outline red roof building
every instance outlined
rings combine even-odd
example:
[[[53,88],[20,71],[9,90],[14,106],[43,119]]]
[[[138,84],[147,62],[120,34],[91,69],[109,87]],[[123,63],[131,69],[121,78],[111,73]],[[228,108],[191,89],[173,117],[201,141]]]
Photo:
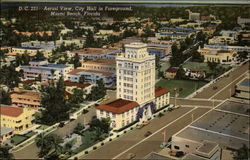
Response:
[[[117,99],[115,100],[105,104],[100,104],[102,105],[97,106],[97,109],[104,110],[104,111],[111,112],[115,114],[121,114],[127,111],[136,107],[137,107],[141,106],[137,103],[138,102],[132,101],[121,99]]]
[[[16,117],[20,116],[23,112],[23,108],[14,107],[5,105],[3,105],[1,103],[0,107],[0,111],[1,115],[9,116],[12,117]]]

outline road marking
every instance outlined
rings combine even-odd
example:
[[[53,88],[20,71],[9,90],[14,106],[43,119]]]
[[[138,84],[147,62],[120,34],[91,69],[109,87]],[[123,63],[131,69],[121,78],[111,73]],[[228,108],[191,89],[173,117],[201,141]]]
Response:
[[[143,139],[126,150],[122,152],[113,158],[112,159],[112,160],[116,159],[131,149],[140,144],[148,139],[161,131],[165,128],[174,123],[183,117],[187,115],[196,109],[198,108],[196,107],[186,113],[180,117],[171,122],[165,126],[164,126],[157,131],[155,132],[151,135]]]
[[[210,100],[214,97],[216,96],[226,88],[236,81],[240,79],[241,78],[243,77],[241,76],[245,76],[245,75],[248,71],[247,69],[247,71],[243,73],[243,74],[233,81],[226,86],[216,93],[211,97],[207,100]]]

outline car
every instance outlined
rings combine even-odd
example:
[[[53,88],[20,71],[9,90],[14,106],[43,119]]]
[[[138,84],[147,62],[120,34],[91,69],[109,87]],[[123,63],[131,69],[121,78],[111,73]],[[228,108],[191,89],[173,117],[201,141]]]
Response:
[[[142,124],[135,127],[138,129],[140,129],[144,127],[144,125]]]
[[[146,137],[150,136],[152,133],[153,132],[148,131],[143,135]]]
[[[162,147],[162,149],[166,147],[167,145],[167,143],[166,142],[162,142],[160,146],[161,149]]]
[[[145,121],[144,120],[143,125],[147,125],[151,122],[148,121]]]
[[[215,86],[214,85],[213,90],[215,90],[219,87]]]
[[[59,125],[60,128],[64,127],[65,123],[64,122],[60,122]]]
[[[130,153],[127,155],[127,159],[131,159],[135,158],[136,155],[134,153]]]

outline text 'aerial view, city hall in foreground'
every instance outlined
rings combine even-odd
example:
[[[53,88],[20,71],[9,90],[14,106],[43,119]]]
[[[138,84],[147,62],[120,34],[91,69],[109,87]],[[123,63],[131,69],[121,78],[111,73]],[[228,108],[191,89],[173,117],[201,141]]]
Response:
[[[250,104],[250,74],[249,70],[250,48],[250,2],[246,0],[202,0],[198,1],[170,0],[139,0],[135,1],[121,0],[59,0],[36,1],[32,0],[1,0],[0,27],[0,160],[32,160],[36,159],[55,160],[105,159],[168,160],[248,160],[250,156],[249,142]]]

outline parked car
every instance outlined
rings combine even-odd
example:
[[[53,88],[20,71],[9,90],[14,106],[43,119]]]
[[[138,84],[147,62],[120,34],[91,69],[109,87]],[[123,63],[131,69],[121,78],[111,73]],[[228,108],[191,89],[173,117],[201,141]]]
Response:
[[[162,147],[162,149],[166,147],[167,145],[167,143],[166,142],[162,142],[160,146],[161,149]]]
[[[140,129],[144,127],[144,125],[142,124],[135,127],[138,129]]]
[[[65,123],[64,122],[60,122],[59,125],[60,128],[64,127]]]
[[[127,159],[131,159],[135,158],[136,155],[134,153],[130,153],[127,155]]]
[[[214,85],[213,90],[215,90],[219,87],[215,86]]]
[[[143,125],[147,125],[151,122],[148,121],[145,121],[144,120]]]
[[[143,135],[146,137],[150,136],[152,133],[153,132],[148,131]]]

